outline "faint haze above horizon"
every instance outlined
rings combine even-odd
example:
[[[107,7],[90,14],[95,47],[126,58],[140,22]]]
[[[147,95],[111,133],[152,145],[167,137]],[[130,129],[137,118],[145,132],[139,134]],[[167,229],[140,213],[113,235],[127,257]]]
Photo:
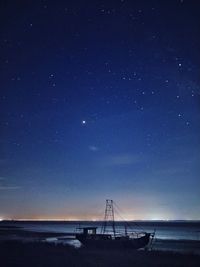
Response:
[[[27,219],[96,220],[103,219],[106,198],[112,198],[122,210],[121,215],[127,220],[200,220],[200,74],[200,2],[183,0],[165,1],[153,0],[79,1],[41,1],[2,1],[0,11],[0,22],[1,26],[0,47],[1,52],[0,65],[0,115],[0,219]]]

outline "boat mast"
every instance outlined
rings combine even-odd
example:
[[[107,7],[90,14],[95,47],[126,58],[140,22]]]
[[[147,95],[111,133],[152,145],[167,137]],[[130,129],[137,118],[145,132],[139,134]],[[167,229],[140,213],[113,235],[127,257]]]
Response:
[[[115,225],[114,215],[113,200],[107,199],[106,202],[106,207],[105,211],[104,222],[101,232],[104,233],[106,232],[106,229],[110,222],[113,232],[115,238],[116,234]]]

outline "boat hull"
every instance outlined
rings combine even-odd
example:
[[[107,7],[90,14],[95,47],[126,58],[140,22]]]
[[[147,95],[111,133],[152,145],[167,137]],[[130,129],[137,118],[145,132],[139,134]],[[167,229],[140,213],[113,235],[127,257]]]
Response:
[[[147,246],[150,240],[150,235],[151,234],[147,233],[143,236],[138,238],[130,238],[130,239],[125,237],[112,239],[112,238],[101,237],[99,236],[100,235],[87,237],[81,234],[77,234],[76,237],[85,247],[96,248],[117,248],[138,249],[143,248]]]

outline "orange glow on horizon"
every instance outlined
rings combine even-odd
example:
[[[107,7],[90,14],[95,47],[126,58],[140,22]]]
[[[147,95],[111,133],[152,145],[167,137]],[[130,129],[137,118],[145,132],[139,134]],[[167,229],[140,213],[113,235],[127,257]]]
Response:
[[[7,220],[26,221],[94,221],[92,222],[98,221],[102,221],[105,219],[103,218],[91,216],[88,215],[88,216],[81,217],[83,216],[58,216],[54,217],[48,216],[49,217],[37,216],[20,217],[4,218],[0,218],[0,221]],[[163,216],[154,216],[142,218],[138,216],[126,215],[127,216],[120,217],[116,216],[115,219],[115,221],[142,221],[148,220],[153,221],[158,220],[173,220],[173,218],[166,218]]]
[[[104,212],[101,212],[101,215],[97,213],[93,212],[90,212],[89,209],[87,214],[87,210],[85,213],[80,212],[74,213],[70,212],[68,215],[64,214],[58,214],[58,213],[54,215],[52,214],[39,214],[39,215],[28,213],[30,214],[23,214],[12,216],[6,216],[2,215],[0,218],[0,221],[5,220],[28,221],[94,221],[92,222],[99,221],[103,221],[104,219]],[[115,221],[158,221],[175,220],[179,219],[173,213],[168,210],[164,212],[158,209],[158,208],[154,210],[149,210],[147,211],[143,209],[139,209],[137,205],[135,209],[130,208],[126,206],[125,210],[121,210],[121,214],[120,212],[116,210],[115,215]],[[182,218],[180,219],[187,220],[192,219],[194,218],[190,218],[186,217],[188,218]]]

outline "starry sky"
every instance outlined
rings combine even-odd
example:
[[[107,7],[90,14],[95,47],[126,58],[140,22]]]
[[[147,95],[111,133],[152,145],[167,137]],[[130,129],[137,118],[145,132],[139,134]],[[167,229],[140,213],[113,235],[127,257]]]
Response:
[[[0,218],[25,219],[101,219],[106,198],[114,199],[121,208],[125,219],[200,219],[200,83],[200,2],[196,0],[139,0],[122,0],[50,1],[46,0],[26,1],[0,1],[0,48],[1,52],[0,65]]]

